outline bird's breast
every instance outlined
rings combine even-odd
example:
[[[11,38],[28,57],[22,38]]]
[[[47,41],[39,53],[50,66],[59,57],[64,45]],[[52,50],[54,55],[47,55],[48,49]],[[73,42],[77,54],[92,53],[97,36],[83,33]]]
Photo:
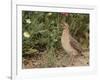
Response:
[[[72,54],[76,54],[75,50],[73,48],[70,44],[70,36],[69,38],[70,35],[64,32],[63,31],[61,38],[61,42],[62,46],[67,53],[70,54],[71,52],[75,52]]]
[[[70,47],[69,40],[70,42],[69,35],[63,32],[61,39],[62,46],[67,53]]]

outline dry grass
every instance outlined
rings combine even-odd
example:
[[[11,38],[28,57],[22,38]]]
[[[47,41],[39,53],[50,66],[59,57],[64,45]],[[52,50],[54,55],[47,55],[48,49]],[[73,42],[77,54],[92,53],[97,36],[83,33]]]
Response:
[[[70,57],[64,52],[62,51],[64,50],[59,50],[61,51],[57,51],[56,54],[55,59],[53,61],[55,62],[52,63],[51,61],[49,64],[48,59],[48,55],[45,50],[44,54],[40,54],[36,55],[38,54],[31,55],[31,57],[28,57],[24,58],[23,56],[23,67],[22,65],[23,69],[36,68],[44,68],[59,67],[67,67],[71,66],[69,67],[76,66],[88,66],[89,64],[89,52],[87,51],[83,53],[85,55],[83,56],[79,56],[74,59],[73,65],[68,64],[70,63],[69,59],[70,61]]]

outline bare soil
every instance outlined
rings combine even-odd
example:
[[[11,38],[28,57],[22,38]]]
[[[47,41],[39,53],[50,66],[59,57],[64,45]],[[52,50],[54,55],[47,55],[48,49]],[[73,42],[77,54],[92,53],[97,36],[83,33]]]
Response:
[[[68,54],[66,53],[62,50],[59,50],[59,52],[58,50],[52,58],[50,58],[50,54],[49,56],[46,51],[45,51],[40,54],[35,54],[29,55],[25,57],[22,58],[22,68],[24,69],[39,68],[44,68],[59,67],[72,67],[75,66],[73,67],[77,66],[75,67],[80,66],[89,66],[89,51],[87,51],[83,52],[83,55],[85,56],[80,56],[74,57],[73,64],[70,64],[70,56],[66,55]]]

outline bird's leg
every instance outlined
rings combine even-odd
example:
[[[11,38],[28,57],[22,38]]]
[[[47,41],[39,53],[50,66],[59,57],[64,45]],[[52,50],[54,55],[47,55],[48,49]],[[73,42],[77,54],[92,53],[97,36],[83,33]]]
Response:
[[[69,62],[69,64],[67,65],[72,66],[74,61],[74,56],[71,52]]]

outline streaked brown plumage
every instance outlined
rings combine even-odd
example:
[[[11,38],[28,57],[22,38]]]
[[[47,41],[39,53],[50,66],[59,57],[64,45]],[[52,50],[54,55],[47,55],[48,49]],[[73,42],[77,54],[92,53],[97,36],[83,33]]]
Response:
[[[61,38],[61,42],[62,46],[67,53],[71,56],[71,61],[73,61],[69,63],[72,64],[73,62],[74,57],[77,55],[82,55],[82,49],[80,45],[77,40],[74,39],[70,34],[69,30],[69,26],[66,22],[62,22],[61,24],[63,28],[63,30]]]

